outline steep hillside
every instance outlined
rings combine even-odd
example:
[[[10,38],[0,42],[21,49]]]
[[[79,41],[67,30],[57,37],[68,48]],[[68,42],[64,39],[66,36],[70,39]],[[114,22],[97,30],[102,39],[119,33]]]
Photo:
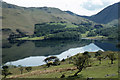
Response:
[[[98,23],[106,24],[110,22],[112,23],[112,24],[117,22],[117,19],[120,17],[118,16],[119,12],[117,11],[120,11],[120,8],[117,8],[120,6],[120,2],[116,3],[107,7],[101,11],[97,14],[89,17],[87,16],[80,16],[88,19],[89,19]]]
[[[83,22],[92,22],[88,20],[80,17],[71,15],[65,12],[60,10],[61,9],[46,7],[38,7],[40,8],[33,7],[29,8],[23,7],[21,7],[14,5],[3,2],[2,6],[3,8],[3,15],[1,19],[3,19],[3,28],[9,28],[13,30],[14,32],[17,29],[19,29],[23,31],[28,32],[28,34],[33,34],[34,28],[34,24],[46,22],[56,22],[65,21],[69,23],[75,23],[79,24]]]

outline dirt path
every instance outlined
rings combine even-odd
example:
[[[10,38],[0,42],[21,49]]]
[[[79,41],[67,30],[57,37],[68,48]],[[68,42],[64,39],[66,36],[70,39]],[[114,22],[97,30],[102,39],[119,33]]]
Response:
[[[73,68],[62,68],[50,70],[46,70],[42,71],[38,70],[27,73],[22,74],[13,76],[8,77],[10,78],[21,78],[29,76],[37,75],[50,73],[57,72],[62,72],[67,71],[74,70],[78,69],[75,67],[71,67]]]

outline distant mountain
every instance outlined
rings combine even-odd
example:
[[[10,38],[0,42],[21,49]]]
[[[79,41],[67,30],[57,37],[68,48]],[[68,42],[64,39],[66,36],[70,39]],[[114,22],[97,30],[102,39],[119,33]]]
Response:
[[[97,14],[89,17],[87,16],[80,16],[86,18],[95,22],[99,23],[106,24],[110,22],[112,22],[110,23],[116,22],[117,19],[120,18],[118,15],[119,12],[117,11],[120,11],[120,8],[117,7],[120,7],[120,2],[116,3],[107,7],[101,11]]]

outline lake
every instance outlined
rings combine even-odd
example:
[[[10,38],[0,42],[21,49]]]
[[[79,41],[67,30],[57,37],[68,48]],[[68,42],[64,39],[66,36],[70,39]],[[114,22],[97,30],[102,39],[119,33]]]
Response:
[[[83,39],[81,40],[57,40],[51,41],[53,40],[36,41],[21,41],[13,43],[12,41],[12,43],[8,42],[3,42],[3,47],[2,45],[3,51],[2,50],[3,54],[2,55],[3,59],[3,63],[10,64],[10,65],[14,65],[19,66],[17,65],[28,66],[36,66],[46,64],[42,61],[49,56],[57,56],[61,61],[64,57],[64,59],[68,57],[69,55],[69,57],[77,54],[80,53],[87,51],[91,52],[95,52],[99,50],[106,51],[118,51],[118,48],[116,47],[117,41],[113,40],[89,40]]]

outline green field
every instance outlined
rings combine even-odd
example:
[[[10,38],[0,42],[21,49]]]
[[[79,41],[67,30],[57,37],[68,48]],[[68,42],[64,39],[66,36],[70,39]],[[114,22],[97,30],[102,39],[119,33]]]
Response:
[[[16,40],[43,40],[44,38],[44,36],[40,37],[35,37],[31,38],[27,37],[19,38]]]

